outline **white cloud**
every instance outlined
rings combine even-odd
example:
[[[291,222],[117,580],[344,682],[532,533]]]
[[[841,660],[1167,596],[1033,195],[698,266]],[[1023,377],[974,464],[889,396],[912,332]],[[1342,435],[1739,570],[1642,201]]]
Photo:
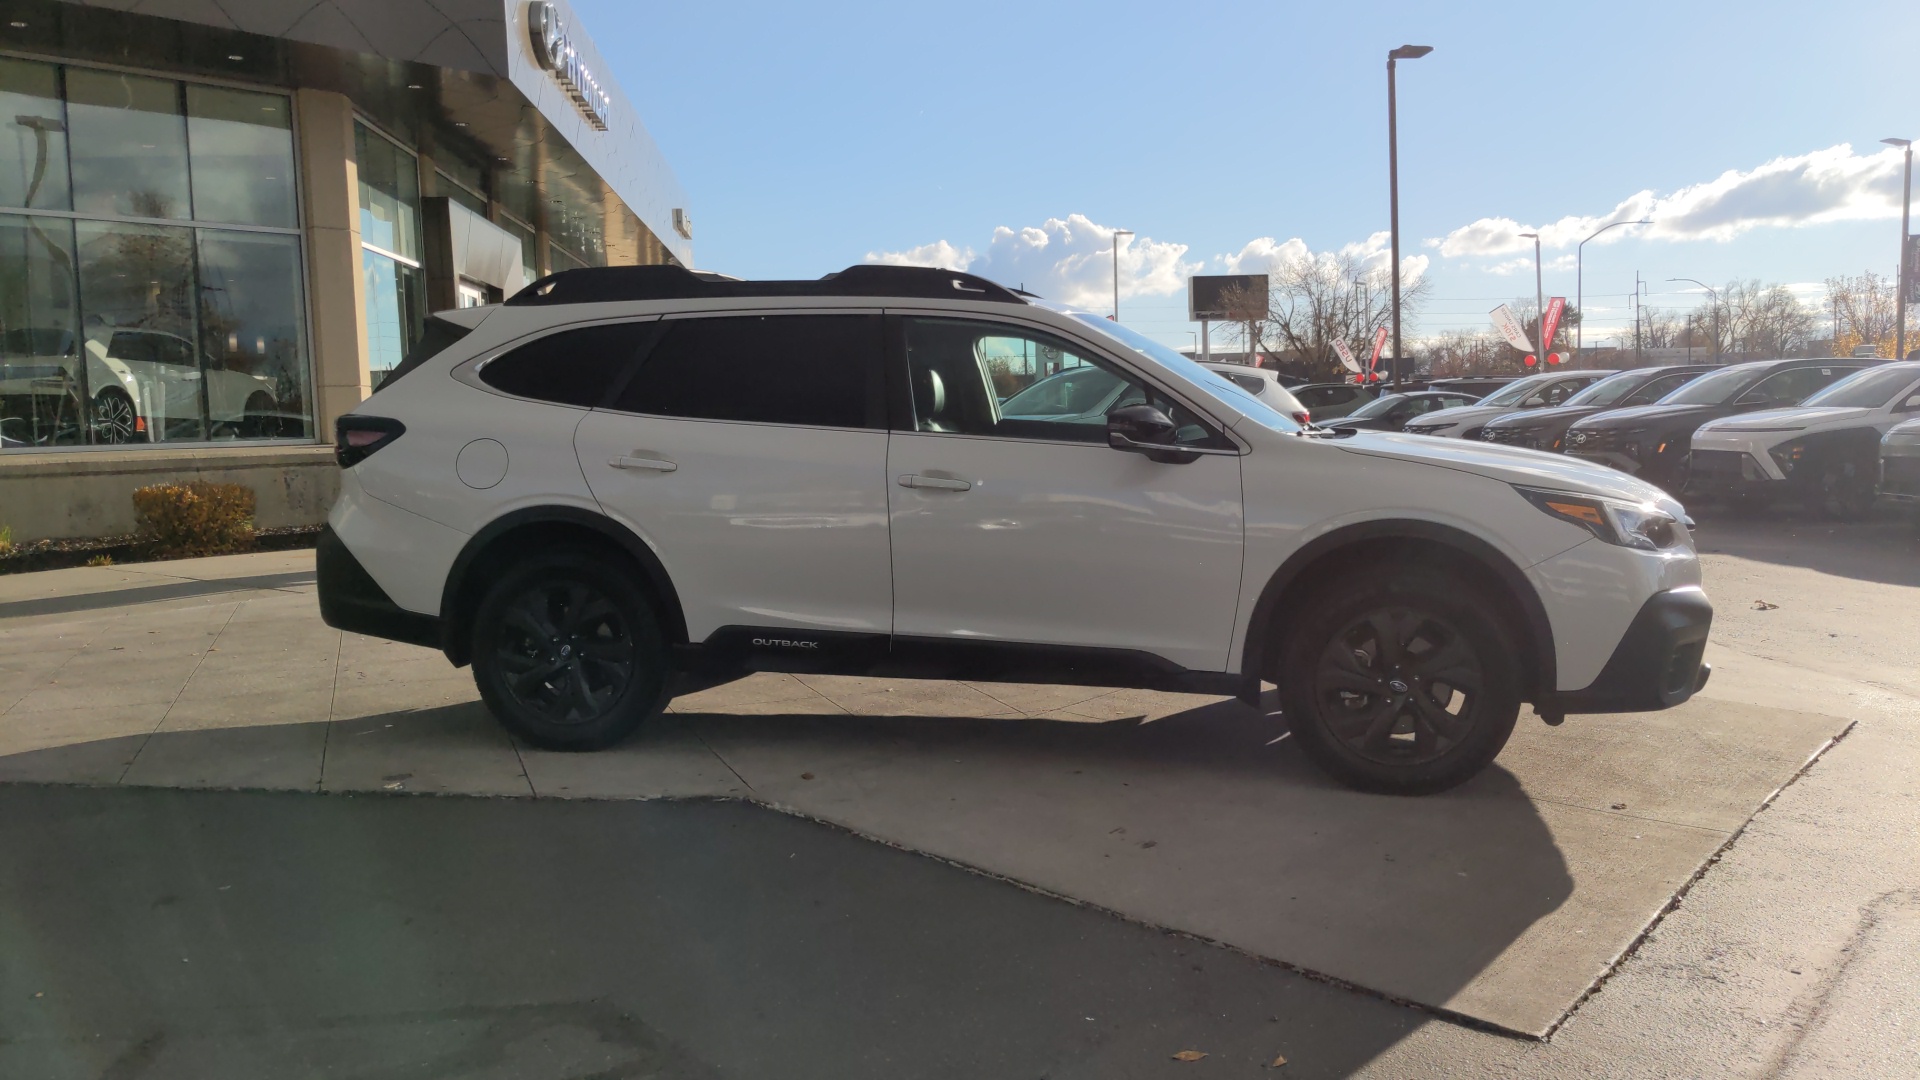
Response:
[[[865,258],[866,263],[889,265],[931,267],[961,271],[965,271],[976,257],[970,248],[960,249],[942,240],[912,248],[899,252],[869,252]]]
[[[868,253],[868,263],[939,266],[974,273],[1009,286],[1020,286],[1053,300],[1097,310],[1105,308],[1112,298],[1114,226],[1098,225],[1079,213],[1063,218],[1049,218],[1040,227],[996,227],[984,252],[958,247],[942,240],[897,252]],[[1186,277],[1200,270],[1203,264],[1184,261],[1189,245],[1154,240],[1144,236],[1121,237],[1118,258],[1121,296],[1168,296],[1183,291]]]
[[[1228,274],[1276,274],[1286,267],[1304,262],[1318,262],[1340,257],[1351,258],[1364,272],[1384,274],[1391,261],[1391,234],[1385,231],[1373,233],[1366,240],[1345,244],[1335,252],[1314,252],[1300,237],[1277,243],[1272,237],[1261,237],[1249,242],[1238,253],[1214,257],[1214,264]],[[1415,281],[1427,271],[1430,260],[1425,254],[1402,257],[1403,282]]]
[[[1604,233],[1595,243],[1611,243],[1631,232],[1640,238],[1674,240],[1728,240],[1757,228],[1797,227],[1837,221],[1888,218],[1899,214],[1901,155],[1896,148],[1859,156],[1848,143],[1798,156],[1777,158],[1748,171],[1730,170],[1714,179],[1661,196],[1649,190],[1633,194],[1604,215],[1570,215],[1533,229],[1509,218],[1484,218],[1454,230],[1436,242],[1439,250],[1445,256],[1497,256],[1520,252],[1531,245],[1520,233],[1539,231],[1544,247],[1570,248],[1606,224],[1650,218],[1650,225]]]

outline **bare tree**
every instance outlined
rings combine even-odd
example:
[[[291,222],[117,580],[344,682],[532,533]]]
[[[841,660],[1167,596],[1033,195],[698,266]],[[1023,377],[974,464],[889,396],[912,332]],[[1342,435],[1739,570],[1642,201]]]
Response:
[[[1289,354],[1290,366],[1311,377],[1338,377],[1344,369],[1335,357],[1334,342],[1344,341],[1357,357],[1370,356],[1376,332],[1392,323],[1390,268],[1365,269],[1359,260],[1341,253],[1309,257],[1289,264],[1274,276],[1266,327]],[[1402,280],[1401,295],[1403,326],[1431,292],[1431,281],[1425,277],[1409,282]]]
[[[1873,345],[1881,355],[1891,356],[1896,341],[1895,326],[1897,315],[1896,293],[1898,280],[1869,270],[1856,277],[1838,276],[1826,279],[1827,306],[1836,324],[1832,349],[1834,355],[1847,356],[1860,344]],[[1910,339],[1915,318],[1910,310],[1909,317]]]
[[[1812,341],[1815,322],[1813,311],[1784,285],[1766,285],[1755,279],[1730,283],[1720,291],[1718,301],[1724,313],[1721,322],[1721,331],[1727,350],[1741,355],[1774,358],[1806,354]]]

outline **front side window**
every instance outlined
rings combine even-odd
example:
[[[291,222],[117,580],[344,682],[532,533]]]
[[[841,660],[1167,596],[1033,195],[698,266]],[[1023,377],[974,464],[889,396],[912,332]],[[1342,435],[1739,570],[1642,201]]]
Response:
[[[880,390],[881,320],[875,315],[712,316],[669,321],[614,405],[620,411],[675,418],[846,428],[884,427],[884,406]]]
[[[1501,388],[1482,400],[1479,404],[1490,406],[1516,406],[1538,392],[1549,377],[1545,376],[1531,376],[1516,381]]]
[[[1760,372],[1755,368],[1742,365],[1714,372],[1695,379],[1675,390],[1657,403],[1664,405],[1720,405],[1736,397],[1760,377]]]
[[[1916,380],[1915,370],[1908,366],[1880,369],[1867,369],[1856,373],[1834,384],[1806,399],[1804,405],[1811,406],[1867,408],[1879,408],[1890,404],[1895,397],[1903,396]]]
[[[1183,406],[1105,361],[1048,334],[969,320],[914,317],[903,320],[914,427],[916,431],[1065,441],[1106,443],[1107,413],[1126,405],[1151,404],[1168,413],[1178,427],[1177,441],[1189,445],[1214,445],[1219,437]],[[1002,401],[995,395],[995,358],[1007,352],[1010,342],[1022,342],[1030,354],[1056,356],[1059,369]]]
[[[1742,404],[1763,403],[1768,406],[1781,407],[1797,405],[1820,388],[1851,372],[1829,368],[1799,368],[1781,372],[1767,378],[1739,398]]]
[[[1621,407],[1627,407],[1652,404],[1679,387],[1696,377],[1695,373],[1680,372],[1664,375],[1654,379],[1633,392],[1620,402]]]

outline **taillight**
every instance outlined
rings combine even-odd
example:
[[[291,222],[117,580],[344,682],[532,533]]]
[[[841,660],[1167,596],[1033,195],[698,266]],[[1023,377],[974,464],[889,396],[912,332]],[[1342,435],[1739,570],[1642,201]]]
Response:
[[[387,417],[348,414],[336,419],[336,458],[342,468],[350,468],[404,434],[405,428],[400,421]]]
[[[1304,426],[1312,424],[1310,411],[1306,410],[1301,410],[1292,414],[1296,422]]]

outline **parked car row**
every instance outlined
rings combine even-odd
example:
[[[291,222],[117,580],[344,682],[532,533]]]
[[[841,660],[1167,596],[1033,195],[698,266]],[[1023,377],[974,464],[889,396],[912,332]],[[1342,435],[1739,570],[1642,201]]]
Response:
[[[1400,428],[1407,433],[1467,438],[1580,457],[1635,475],[1664,489],[1746,507],[1762,507],[1788,497],[1840,519],[1863,516],[1882,492],[1894,500],[1920,505],[1920,362],[1884,363],[1871,358],[1816,358],[1760,361],[1723,367],[1680,365],[1613,372],[1556,372],[1523,378],[1470,405],[1415,416]],[[1905,421],[1910,422],[1897,439],[1885,439]]]

